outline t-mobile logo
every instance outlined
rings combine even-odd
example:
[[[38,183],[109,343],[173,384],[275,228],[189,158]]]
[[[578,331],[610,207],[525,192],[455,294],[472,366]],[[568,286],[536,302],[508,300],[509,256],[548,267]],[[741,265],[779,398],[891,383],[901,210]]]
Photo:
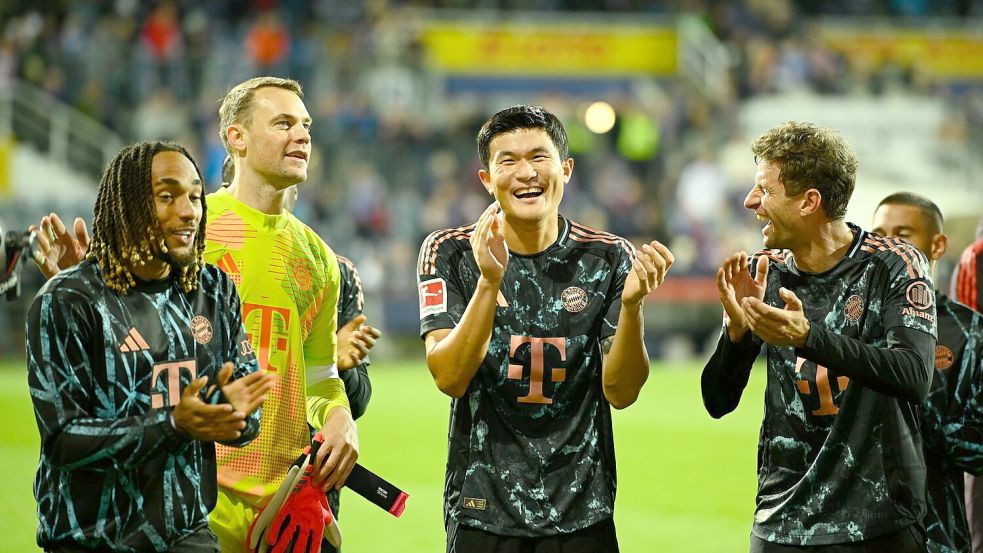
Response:
[[[546,367],[544,359],[545,348],[547,344],[552,346],[558,350],[561,362],[566,360],[565,338],[560,337],[548,338],[520,336],[513,335],[511,339],[510,352],[510,358],[514,358],[519,347],[526,343],[530,345],[529,368],[529,391],[527,396],[517,398],[518,403],[552,404],[554,399],[543,396],[543,383],[547,380],[554,383],[565,381],[565,369],[557,367]],[[510,363],[508,369],[508,378],[514,380],[523,380],[525,369],[524,365]]]

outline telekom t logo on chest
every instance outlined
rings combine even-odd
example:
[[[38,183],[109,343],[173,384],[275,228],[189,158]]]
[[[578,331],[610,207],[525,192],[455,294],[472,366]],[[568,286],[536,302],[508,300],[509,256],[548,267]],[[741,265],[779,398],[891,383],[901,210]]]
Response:
[[[157,391],[151,393],[151,408],[175,407],[180,401],[182,391],[180,387],[182,372],[189,383],[198,377],[196,359],[188,360],[157,364],[153,366],[151,378],[151,385],[153,389],[157,389],[161,380],[165,382],[167,390],[167,397],[165,401],[164,393]]]
[[[510,349],[510,359],[514,358],[520,346],[528,343],[530,347],[529,364],[529,391],[527,395],[516,399],[520,403],[552,404],[554,399],[543,396],[543,385],[545,381],[556,382],[561,382],[565,380],[565,368],[545,366],[545,348],[550,346],[558,350],[561,361],[566,361],[566,339],[561,337],[538,337],[518,336],[512,335]],[[508,378],[514,380],[524,380],[525,365],[510,363],[508,367]]]
[[[250,341],[258,346],[258,351],[256,351],[257,360],[261,368],[270,371],[279,372],[283,367],[272,366],[271,359],[274,354],[287,351],[287,335],[290,323],[290,310],[284,308],[248,303],[243,303],[243,320],[247,329],[253,328],[253,319],[259,316],[259,337],[258,344],[251,333],[247,333]],[[279,331],[276,337],[274,332],[275,324]]]

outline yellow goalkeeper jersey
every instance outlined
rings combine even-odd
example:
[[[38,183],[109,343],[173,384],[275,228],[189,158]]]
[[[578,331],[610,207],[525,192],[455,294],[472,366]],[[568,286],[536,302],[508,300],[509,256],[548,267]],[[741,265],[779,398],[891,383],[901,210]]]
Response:
[[[216,444],[219,486],[253,504],[264,504],[280,485],[291,463],[310,442],[309,423],[316,428],[322,427],[328,411],[339,404],[348,407],[343,385],[337,376],[335,340],[340,274],[335,254],[316,233],[290,213],[269,215],[245,205],[223,188],[207,196],[208,218],[206,232],[205,261],[216,265],[231,277],[237,286],[242,304],[243,323],[261,368],[279,375],[278,382],[263,406],[259,437],[246,447],[234,448]]]

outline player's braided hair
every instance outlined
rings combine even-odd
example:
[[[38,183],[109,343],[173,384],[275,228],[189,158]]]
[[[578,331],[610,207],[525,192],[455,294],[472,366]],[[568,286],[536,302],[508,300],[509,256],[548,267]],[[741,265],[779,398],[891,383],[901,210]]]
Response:
[[[201,181],[201,172],[191,155],[181,146],[172,142],[148,141],[125,147],[111,160],[100,181],[94,213],[93,236],[86,256],[98,261],[104,280],[109,288],[125,294],[136,285],[131,268],[167,253],[167,249],[156,211],[152,190],[151,175],[153,157],[158,153],[171,151],[181,153],[191,161]],[[191,264],[173,268],[181,272],[176,278],[181,289],[188,293],[197,287],[198,275],[203,263],[206,211],[205,198],[201,196],[202,215],[195,238],[195,259]]]
[[[844,218],[849,200],[854,190],[858,161],[857,156],[843,137],[832,129],[821,128],[811,123],[787,122],[769,130],[754,141],[752,148],[756,163],[763,160],[776,163],[779,170],[779,179],[785,189],[786,196],[797,195],[809,189],[817,189],[822,197],[821,205],[830,219],[837,220]]]

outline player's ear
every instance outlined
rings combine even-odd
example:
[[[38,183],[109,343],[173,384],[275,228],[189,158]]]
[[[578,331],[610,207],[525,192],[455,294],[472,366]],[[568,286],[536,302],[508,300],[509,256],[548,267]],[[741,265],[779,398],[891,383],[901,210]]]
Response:
[[[930,257],[929,261],[934,261],[942,258],[946,251],[948,246],[948,240],[945,234],[940,233],[933,236],[931,242]]]
[[[491,177],[488,171],[484,169],[480,169],[478,173],[479,179],[482,184],[486,190],[490,195],[494,195],[492,182],[491,181]]]
[[[562,162],[562,167],[564,178],[564,183],[567,183],[571,177],[574,165],[574,160],[572,157],[568,157],[567,159]]]
[[[800,216],[807,216],[819,212],[822,208],[822,195],[816,188],[809,188],[803,193],[800,208]]]
[[[225,132],[227,141],[232,148],[237,151],[242,151],[246,149],[243,130],[238,124],[232,124],[227,127]]]

